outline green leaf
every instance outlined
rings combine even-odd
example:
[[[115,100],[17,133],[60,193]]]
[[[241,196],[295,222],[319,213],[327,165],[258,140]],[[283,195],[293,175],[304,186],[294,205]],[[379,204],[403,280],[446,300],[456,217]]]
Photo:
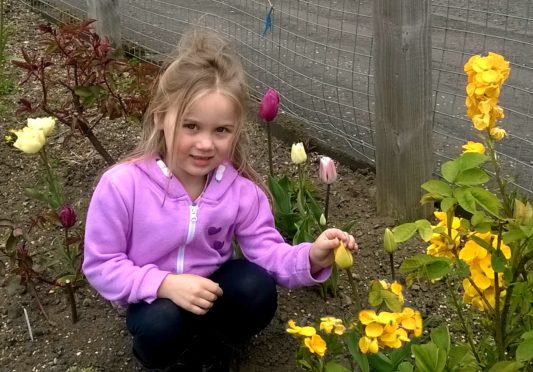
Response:
[[[515,361],[502,361],[493,365],[489,372],[518,372],[523,366],[523,364],[519,362]]]
[[[459,188],[454,191],[454,195],[458,202],[461,207],[468,212],[472,213],[473,215],[476,211],[476,202],[475,198],[471,195],[470,189],[464,188]]]
[[[402,304],[399,300],[398,296],[386,290],[382,290],[381,292],[381,296],[388,309],[392,311],[392,312],[396,312],[398,313],[402,311]]]
[[[525,339],[524,340],[533,338],[533,330],[525,332],[521,335],[521,339]]]
[[[518,361],[525,362],[530,360],[533,359],[533,337],[529,337],[519,344],[516,351],[516,358]]]
[[[441,170],[442,175],[444,179],[450,183],[454,183],[457,176],[460,170],[460,165],[458,161],[458,159],[455,160],[446,162],[442,165]]]
[[[368,355],[368,359],[371,367],[371,371],[374,372],[388,372],[392,371],[393,366],[389,358],[384,354],[381,351],[376,354],[374,354]]]
[[[350,370],[338,363],[331,361],[325,365],[325,372],[350,372]]]
[[[499,273],[504,272],[506,265],[507,261],[501,250],[497,250],[495,249],[492,254],[491,261],[492,267],[494,271]]]
[[[389,356],[392,364],[393,364],[393,368],[400,368],[401,364],[403,364],[402,362],[411,356],[411,347],[413,343],[409,342],[410,343],[405,343],[404,346],[391,352]],[[407,364],[410,366],[409,362]]]
[[[468,152],[463,154],[458,158],[459,166],[460,170],[463,171],[478,167],[488,160],[489,158],[485,155],[478,153],[472,152]]]
[[[480,187],[470,187],[470,193],[474,199],[476,203],[490,213],[498,218],[499,212],[502,208],[502,204],[500,200],[492,193]]]
[[[418,230],[418,232],[421,238],[426,242],[427,242],[432,238],[433,234],[433,230],[431,225],[430,222],[425,219],[421,219],[414,222]]]
[[[430,193],[438,194],[444,197],[447,197],[452,196],[452,190],[450,186],[446,183],[442,181],[438,180],[431,180],[421,185],[421,188],[425,190]]]
[[[392,231],[394,234],[395,241],[398,243],[404,242],[411,238],[416,232],[417,231],[417,227],[415,223],[407,223],[399,225],[393,228]]]
[[[481,370],[470,348],[464,345],[457,345],[451,347],[448,356],[447,367],[450,372],[476,372]]]
[[[362,372],[370,372],[370,368],[369,363],[367,356],[360,351],[358,347],[358,336],[355,332],[351,332],[346,335],[345,339],[348,349],[353,359],[358,365]]]
[[[413,273],[417,277],[422,279],[433,280],[439,279],[445,276],[450,270],[452,266],[451,262],[448,258],[442,257],[436,257],[423,254],[419,254],[404,260],[400,266],[400,272],[406,274]]]
[[[398,367],[397,371],[400,372],[413,372],[413,366],[408,362],[402,362]]]
[[[440,204],[441,211],[446,212],[456,205],[457,203],[457,199],[452,197],[447,197],[442,200]]]
[[[492,252],[493,248],[487,241],[483,239],[476,235],[472,235],[471,234],[470,239],[474,241],[479,245],[485,249],[489,252]]]
[[[446,355],[447,354],[450,348],[450,338],[449,331],[447,327],[448,326],[439,326],[431,331],[430,337],[433,343],[435,343],[439,349],[445,351]]]
[[[429,342],[429,343],[421,345],[412,345],[412,351],[415,357],[415,365],[417,369],[421,372],[440,372],[444,370],[446,363],[446,354],[444,350],[440,350],[433,342]]]
[[[282,213],[287,214],[291,213],[291,206],[289,194],[288,190],[283,188],[279,182],[274,178],[272,176],[268,176],[267,182],[269,190],[273,197],[274,209],[279,211]]]
[[[88,98],[92,96],[93,94],[93,93],[90,88],[91,87],[84,86],[80,86],[76,88],[75,87],[74,93],[80,97],[84,98]]]
[[[472,168],[474,169],[469,169],[459,173],[456,178],[456,184],[461,185],[468,186],[479,185],[485,183],[490,180],[489,176],[484,170],[477,168]]]

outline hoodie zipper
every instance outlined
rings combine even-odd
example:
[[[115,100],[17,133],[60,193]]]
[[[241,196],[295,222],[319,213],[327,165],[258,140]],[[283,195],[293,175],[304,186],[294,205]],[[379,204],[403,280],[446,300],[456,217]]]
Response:
[[[178,252],[177,261],[177,273],[179,274],[183,273],[184,267],[184,260],[186,245],[190,243],[194,236],[196,226],[198,206],[194,204],[189,207],[189,218],[187,238],[185,244],[181,246]]]

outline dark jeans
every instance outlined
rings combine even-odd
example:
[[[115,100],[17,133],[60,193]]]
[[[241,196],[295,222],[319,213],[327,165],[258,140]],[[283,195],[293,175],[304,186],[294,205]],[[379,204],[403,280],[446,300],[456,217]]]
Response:
[[[169,299],[158,299],[150,304],[143,302],[129,305],[127,312],[127,328],[133,336],[133,350],[138,359],[146,366],[152,368],[161,368],[176,362],[185,351],[192,347],[201,348],[206,356],[217,349],[217,343],[237,344],[247,340],[267,326],[272,319],[277,307],[277,294],[275,282],[265,270],[257,265],[245,260],[230,260],[222,265],[210,278],[219,284],[224,294],[218,298],[206,315],[195,315],[177,306]]]

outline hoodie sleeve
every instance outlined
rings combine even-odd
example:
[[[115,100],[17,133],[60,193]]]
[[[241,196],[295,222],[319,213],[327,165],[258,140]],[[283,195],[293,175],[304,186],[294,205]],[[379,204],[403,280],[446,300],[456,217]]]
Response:
[[[91,285],[106,299],[124,304],[145,301],[150,303],[156,299],[159,286],[168,273],[160,270],[156,265],[148,264],[141,267],[135,265],[128,257],[129,240],[135,191],[135,184],[131,175],[126,172],[116,172],[114,168],[103,175],[93,195],[89,206],[86,223],[83,271]]]
[[[283,238],[275,227],[274,219],[268,199],[265,194],[257,185],[253,184],[253,189],[241,193],[238,215],[235,232],[238,241],[245,257],[249,260],[264,268],[274,278],[278,285],[289,288],[307,286],[323,282],[328,278],[332,268],[324,269],[312,275],[310,269],[309,251],[312,243],[303,243],[293,246],[284,242]]]

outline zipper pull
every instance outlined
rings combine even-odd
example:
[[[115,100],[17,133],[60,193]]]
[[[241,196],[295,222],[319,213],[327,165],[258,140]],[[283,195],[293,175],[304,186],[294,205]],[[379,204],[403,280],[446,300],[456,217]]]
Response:
[[[194,205],[193,204],[190,208],[190,221],[192,222],[196,222],[197,220],[197,212],[198,206]]]

